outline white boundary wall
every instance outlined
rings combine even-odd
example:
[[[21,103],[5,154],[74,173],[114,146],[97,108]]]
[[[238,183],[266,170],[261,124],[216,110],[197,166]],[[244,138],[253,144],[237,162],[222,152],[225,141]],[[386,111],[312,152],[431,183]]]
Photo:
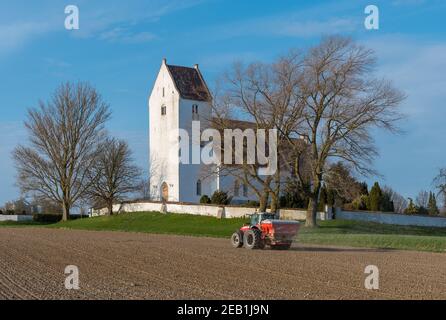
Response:
[[[436,217],[413,215],[398,214],[375,212],[366,212],[344,211],[336,208],[336,219],[363,221],[397,225],[413,226],[436,227],[446,227],[446,217]]]
[[[147,212],[151,211],[160,212],[165,212],[181,214],[187,214],[218,217],[221,218],[232,218],[245,217],[248,215],[256,212],[256,208],[252,208],[231,206],[204,205],[200,204],[167,203],[163,205],[161,202],[138,202],[134,203],[115,204],[112,210],[116,213],[135,212]],[[306,210],[290,209],[281,209],[279,213],[282,219],[300,220],[304,220],[306,216]],[[92,211],[92,216],[105,215],[108,210],[104,208],[102,209]],[[318,214],[318,219],[325,220],[331,215],[320,211]]]
[[[0,215],[0,221],[12,221],[16,222],[25,221],[31,221],[33,220],[33,216],[31,215]]]
[[[127,203],[114,205],[113,209],[115,213],[133,212],[149,212],[149,211],[208,216],[223,218],[232,218],[245,217],[249,214],[256,212],[255,208],[195,204],[181,203],[169,203],[163,204],[160,202],[146,202]],[[435,227],[446,227],[446,217],[436,217],[396,214],[376,212],[366,212],[344,211],[337,207],[335,217],[337,219],[363,221],[397,225]],[[280,209],[279,212],[281,219],[290,220],[305,220],[306,216],[306,211],[297,209]],[[318,220],[328,220],[333,218],[331,208],[327,208],[325,212],[318,212]],[[92,210],[92,216],[105,215],[107,211],[106,209]],[[0,222],[3,218],[0,214]],[[21,221],[19,220],[10,220],[13,221]]]

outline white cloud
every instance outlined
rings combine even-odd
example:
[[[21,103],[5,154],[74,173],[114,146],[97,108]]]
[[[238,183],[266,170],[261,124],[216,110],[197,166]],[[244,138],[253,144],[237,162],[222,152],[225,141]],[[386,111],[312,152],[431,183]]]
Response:
[[[348,13],[356,6],[350,2],[341,0],[334,2],[328,2],[300,9],[286,10],[282,13],[265,15],[264,16],[236,21],[215,27],[210,30],[214,36],[227,38],[237,36],[281,36],[301,38],[320,37],[321,34],[346,33],[350,33],[362,28],[363,18],[362,13],[352,16]]]
[[[118,1],[114,1],[109,5],[105,5],[101,3],[86,2],[79,6],[80,12],[80,29],[73,34],[78,37],[85,38],[98,37],[105,40],[115,39],[117,42],[130,43],[135,43],[148,41],[154,36],[149,32],[132,33],[128,31],[139,24],[158,21],[161,17],[165,16],[173,12],[182,10],[199,5],[206,0],[175,0],[167,2],[163,0],[143,1],[129,0],[124,2]]]
[[[446,93],[444,89],[446,86],[446,78],[443,71],[446,70],[446,42],[431,42],[413,38],[397,35],[387,35],[389,36],[378,37],[364,44],[372,48],[377,52],[380,65],[378,70],[379,74],[394,81],[396,85],[403,89],[409,95],[405,105],[405,111],[411,115],[419,117],[420,116],[427,115],[426,112],[438,112],[445,113],[445,109],[442,103],[446,98]]]
[[[102,41],[103,40],[109,41],[114,43],[133,44],[143,43],[151,41],[157,37],[155,35],[149,32],[133,32],[127,28],[120,27],[116,27],[111,30],[102,32],[99,37]]]
[[[29,41],[36,39],[39,36],[51,30],[51,25],[47,22],[16,22],[16,23],[0,25],[0,54],[9,53],[22,46]]]
[[[398,6],[405,5],[403,6],[414,5],[420,5],[426,3],[426,0],[394,0],[390,3],[393,5]]]
[[[354,20],[347,18],[338,18],[326,20],[313,20],[301,21],[298,19],[290,18],[290,20],[283,21],[282,19],[270,22],[266,27],[272,34],[295,37],[311,37],[329,33],[338,33],[351,32],[355,30],[357,24]]]
[[[400,124],[405,132],[403,136],[394,136],[377,131],[375,136],[382,155],[375,162],[390,184],[398,181],[397,186],[399,191],[408,196],[414,196],[418,190],[424,189],[428,190],[432,189],[432,180],[436,173],[438,168],[444,166],[445,153],[444,146],[446,110],[445,106],[446,96],[446,79],[444,75],[446,68],[446,42],[434,42],[396,34],[377,37],[366,42],[365,45],[374,49],[377,53],[379,65],[377,72],[379,76],[382,76],[393,81],[395,86],[403,90],[407,95],[407,99],[401,104],[401,111],[407,115],[407,119]]]
[[[228,25],[219,27],[212,32],[223,37],[246,36],[282,36],[302,38],[318,37],[322,34],[343,33],[348,33],[358,29],[359,21],[345,17],[322,19],[309,19],[300,14],[289,14],[284,15],[268,17],[235,23]]]
[[[154,35],[149,31],[136,32],[132,30],[142,23],[153,22],[175,11],[182,10],[198,5],[208,0],[175,0],[168,2],[162,0],[146,1],[129,0],[124,2],[120,1],[110,1],[106,3],[78,0],[76,4],[79,8],[80,26],[79,30],[70,31],[70,35],[81,38],[95,38],[127,44],[147,42],[153,39]],[[63,5],[57,4],[53,1],[43,1],[37,5],[33,3],[15,7],[9,4],[0,4],[0,55],[10,53],[24,46],[31,41],[37,39],[43,35],[55,32],[66,32],[64,25],[65,14]],[[37,17],[43,17],[41,21],[36,21]],[[9,10],[11,14],[5,14]]]

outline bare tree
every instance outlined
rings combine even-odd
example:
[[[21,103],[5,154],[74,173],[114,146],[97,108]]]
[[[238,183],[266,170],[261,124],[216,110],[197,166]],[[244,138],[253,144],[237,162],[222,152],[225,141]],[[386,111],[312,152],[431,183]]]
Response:
[[[438,191],[438,195],[443,198],[443,214],[446,214],[446,168],[442,168],[444,169],[440,169],[438,174],[434,181],[435,186]]]
[[[324,181],[328,189],[335,191],[338,197],[349,203],[355,199],[361,196],[361,188],[362,184],[357,181],[355,177],[351,175],[352,169],[347,166],[349,165],[342,162],[338,162],[333,164],[328,165],[326,170],[326,174],[324,178]]]
[[[58,88],[50,100],[46,103],[40,102],[39,107],[30,109],[25,124],[30,136],[29,146],[19,146],[14,150],[13,155],[18,173],[18,183],[23,193],[31,193],[35,196],[54,201],[61,205],[63,213],[63,220],[67,220],[70,214],[70,210],[80,198],[84,196],[91,183],[89,171],[94,163],[97,152],[97,146],[103,138],[104,132],[104,123],[109,119],[110,115],[108,106],[94,88],[84,83],[73,84],[67,83]]]
[[[90,173],[92,177],[93,184],[89,190],[89,194],[95,203],[104,203],[107,207],[109,216],[113,214],[113,206],[114,202],[124,200],[125,196],[137,191],[139,186],[141,171],[137,166],[133,165],[133,161],[130,150],[127,143],[121,140],[117,140],[113,138],[107,138],[103,144],[99,148],[100,151]]]
[[[307,192],[310,202],[306,222],[306,226],[316,226],[316,217],[320,190],[332,159],[344,162],[360,174],[365,175],[375,173],[371,166],[373,160],[377,155],[370,130],[380,128],[393,132],[397,131],[396,122],[403,117],[398,111],[398,106],[405,96],[391,85],[388,81],[374,77],[373,71],[376,61],[373,51],[354,43],[351,39],[337,36],[323,38],[321,43],[302,54],[295,50],[271,65],[255,63],[245,68],[239,64],[235,66],[227,81],[224,111],[238,110],[259,128],[275,128],[279,131],[278,150],[287,150],[286,157],[279,158],[280,162],[279,169],[287,164],[291,165],[299,184],[306,185],[310,180],[311,186]],[[271,194],[276,193],[281,182],[279,173],[272,179],[271,184],[265,183],[265,189]],[[251,169],[249,176],[256,180],[255,171]],[[305,141],[304,147],[295,141]],[[292,162],[289,163],[288,154],[292,154]],[[279,151],[279,156],[285,154]]]
[[[423,190],[419,192],[415,200],[416,205],[419,207],[427,208],[428,206],[429,198],[429,194],[427,191]]]
[[[19,199],[14,201],[7,202],[4,206],[6,214],[7,213],[15,214],[18,215],[33,214],[34,212],[32,204],[29,203],[26,199],[22,198]]]
[[[59,203],[52,200],[45,199],[41,197],[35,197],[32,202],[32,205],[36,207],[40,213],[45,214],[61,214],[62,208]]]
[[[151,198],[150,189],[150,178],[144,177],[139,182],[137,186],[137,191],[136,189],[137,196],[141,199],[146,200]]]
[[[407,207],[408,206],[408,202],[406,198],[388,186],[384,186],[382,189],[383,194],[387,194],[394,205],[394,212],[399,213],[404,213],[404,211]]]
[[[302,75],[295,89],[300,100],[302,109],[294,125],[292,132],[295,136],[303,137],[310,147],[311,186],[309,193],[310,203],[305,225],[312,227],[317,225],[316,218],[319,194],[327,168],[327,164],[330,159],[338,159],[348,164],[361,174],[369,174],[374,172],[371,168],[372,161],[377,153],[370,130],[377,127],[393,132],[397,131],[396,121],[402,118],[397,108],[405,96],[387,81],[375,78],[372,73],[376,61],[372,51],[354,43],[351,39],[337,36],[324,38],[319,45],[310,49],[299,64]],[[295,171],[299,180],[304,181],[299,165],[296,161]],[[293,135],[287,134],[291,140]]]
[[[222,131],[227,128],[232,128],[241,122],[231,120],[239,116],[243,116],[252,123],[246,127],[256,130],[261,129],[278,129],[277,145],[278,159],[277,171],[271,176],[262,176],[258,173],[261,166],[257,163],[251,164],[245,163],[235,166],[223,166],[218,174],[225,172],[236,177],[237,179],[250,186],[259,199],[261,212],[265,210],[269,197],[271,197],[271,211],[275,212],[279,207],[279,198],[282,185],[285,181],[283,172],[291,173],[290,158],[290,153],[298,148],[303,149],[304,141],[297,139],[288,140],[287,136],[292,128],[301,110],[298,106],[299,102],[296,98],[294,88],[300,79],[299,66],[300,53],[296,51],[291,51],[286,55],[282,56],[275,62],[271,64],[255,63],[245,66],[240,63],[236,63],[231,71],[225,76],[224,85],[225,93],[221,99],[214,99],[214,112],[216,116],[213,120],[213,126]],[[293,144],[293,148],[282,148],[290,142]]]

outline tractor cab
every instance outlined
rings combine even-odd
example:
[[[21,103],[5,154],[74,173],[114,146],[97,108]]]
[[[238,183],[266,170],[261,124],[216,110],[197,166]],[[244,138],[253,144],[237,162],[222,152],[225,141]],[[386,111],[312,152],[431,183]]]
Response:
[[[260,224],[262,221],[267,220],[271,220],[276,219],[276,215],[271,213],[256,213],[251,215],[250,225],[253,226]]]

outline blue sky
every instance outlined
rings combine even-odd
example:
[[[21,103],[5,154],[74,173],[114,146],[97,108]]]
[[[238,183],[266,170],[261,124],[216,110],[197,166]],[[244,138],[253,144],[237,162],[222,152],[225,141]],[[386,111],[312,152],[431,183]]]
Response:
[[[401,125],[406,134],[395,136],[377,131],[374,136],[381,155],[375,162],[375,167],[382,175],[377,181],[391,186],[405,196],[414,196],[420,189],[432,189],[431,181],[438,169],[446,164],[445,127],[446,111],[446,28],[444,24],[446,2],[441,0],[331,1],[232,1],[224,0],[84,1],[23,1],[2,0],[0,4],[0,204],[19,197],[19,192],[15,185],[15,171],[10,153],[16,145],[27,140],[23,124],[27,108],[36,105],[39,99],[46,100],[59,83],[66,81],[90,81],[111,105],[113,116],[107,127],[112,134],[128,140],[140,167],[146,167],[148,159],[148,123],[147,100],[162,58],[166,57],[169,63],[189,66],[198,63],[211,88],[216,78],[236,60],[248,61],[270,61],[290,48],[308,46],[318,42],[323,34],[340,34],[349,35],[376,51],[379,61],[378,74],[394,81],[395,85],[405,91],[408,98],[401,107],[408,117]],[[364,8],[370,3],[380,8],[380,29],[371,31],[364,28]],[[80,11],[80,30],[67,31],[64,27],[65,5],[76,4]]]

